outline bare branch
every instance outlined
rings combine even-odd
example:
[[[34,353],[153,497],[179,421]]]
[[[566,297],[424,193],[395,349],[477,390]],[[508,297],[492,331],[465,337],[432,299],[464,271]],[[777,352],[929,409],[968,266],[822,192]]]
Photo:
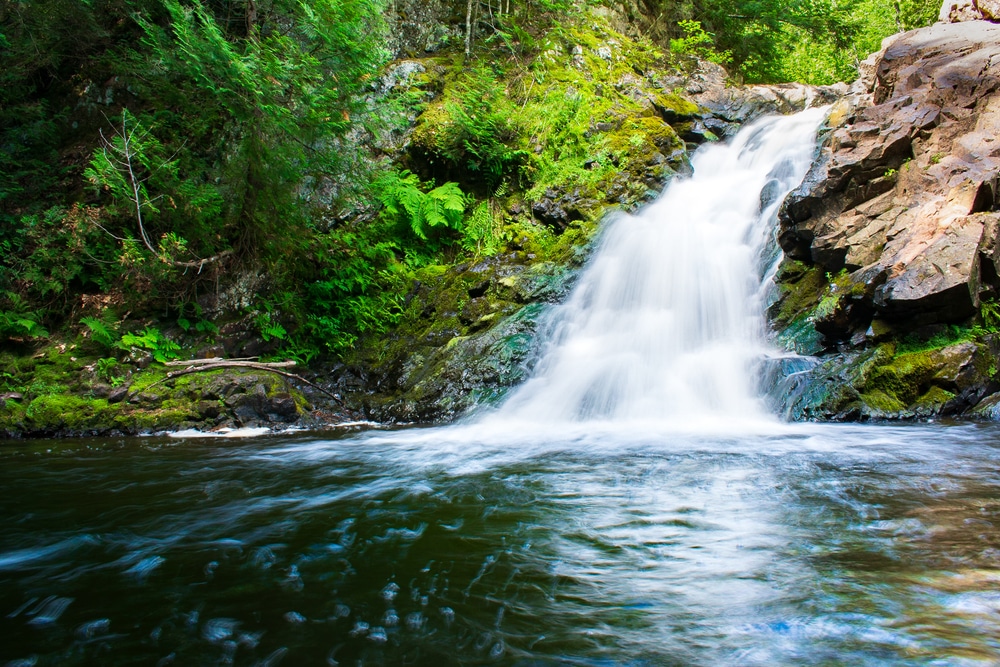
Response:
[[[246,368],[274,373],[303,383],[325,394],[344,406],[343,400],[337,395],[296,374],[283,371],[278,369],[284,367],[292,367],[296,365],[294,361],[267,363],[233,360],[196,360],[191,362],[186,362],[189,366],[181,370],[168,372],[165,377],[142,388],[143,392],[154,386],[178,377],[194,373],[211,371],[226,368]],[[168,362],[169,365],[177,365],[177,362]],[[133,396],[136,392],[130,392],[129,397]]]

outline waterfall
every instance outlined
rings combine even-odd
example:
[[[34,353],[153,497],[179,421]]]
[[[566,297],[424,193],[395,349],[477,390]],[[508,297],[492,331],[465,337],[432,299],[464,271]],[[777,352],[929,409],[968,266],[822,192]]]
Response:
[[[725,419],[753,420],[767,417],[757,379],[760,361],[769,354],[763,299],[770,276],[766,250],[773,242],[777,210],[786,194],[801,182],[814,156],[817,130],[826,109],[811,109],[793,116],[764,118],[741,130],[731,143],[704,146],[692,157],[693,177],[673,180],[658,199],[634,215],[621,214],[611,222],[568,300],[554,309],[534,373],[486,422],[523,422],[553,424],[600,422],[655,422],[688,423]]]

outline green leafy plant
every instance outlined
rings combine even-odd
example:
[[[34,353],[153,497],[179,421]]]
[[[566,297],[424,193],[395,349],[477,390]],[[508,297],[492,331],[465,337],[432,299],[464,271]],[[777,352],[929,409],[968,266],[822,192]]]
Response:
[[[124,383],[124,377],[116,374],[115,371],[119,365],[118,360],[113,357],[100,358],[96,363],[95,368],[96,375],[110,384],[114,387],[117,387]]]
[[[107,315],[107,310],[101,318],[88,316],[81,318],[80,323],[84,325],[89,330],[91,339],[105,348],[110,349],[116,346],[119,339],[116,323]]]
[[[421,239],[427,240],[431,228],[449,229],[460,229],[467,202],[467,198],[457,183],[449,182],[424,192],[419,177],[407,171],[402,172],[389,172],[379,183],[379,198],[389,216],[399,220],[405,220],[414,234]]]
[[[414,147],[425,154],[429,162],[440,167],[435,173],[459,180],[468,188],[492,191],[506,180],[517,180],[530,161],[530,154],[517,146],[522,131],[516,119],[516,108],[512,105],[506,90],[490,67],[476,67],[446,89],[443,100],[426,111],[414,134]]]
[[[980,317],[983,327],[990,333],[995,333],[1000,331],[1000,302],[993,300],[987,300],[980,303]]]
[[[37,314],[28,312],[13,312],[0,310],[0,339],[6,339],[14,337],[42,338],[48,336],[48,332],[37,320]]]
[[[271,312],[265,312],[259,314],[255,319],[255,323],[263,340],[267,343],[273,339],[284,341],[288,339],[288,333],[284,327],[274,316]]]
[[[504,240],[502,232],[502,214],[496,202],[491,199],[482,202],[474,208],[464,226],[462,244],[465,249],[474,252],[478,255],[492,256],[502,249]]]
[[[732,61],[732,53],[728,51],[718,52],[715,47],[715,37],[704,30],[700,21],[692,20],[683,20],[678,22],[678,26],[683,33],[683,37],[670,40],[670,49],[673,54],[684,56],[692,56],[720,64],[725,64]]]
[[[209,320],[204,318],[202,308],[196,302],[179,308],[181,313],[177,320],[178,326],[187,333],[193,333],[213,337],[218,333],[219,329],[216,325]],[[188,310],[192,310],[192,316],[193,320],[188,318],[185,314]]]
[[[181,347],[161,333],[157,328],[147,327],[141,334],[124,334],[116,345],[122,350],[129,351],[133,348],[148,350],[152,355],[154,360],[161,363],[178,358]]]

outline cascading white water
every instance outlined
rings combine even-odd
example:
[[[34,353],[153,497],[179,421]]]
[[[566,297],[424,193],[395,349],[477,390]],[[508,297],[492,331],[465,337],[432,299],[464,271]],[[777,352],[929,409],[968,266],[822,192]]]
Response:
[[[668,421],[674,424],[717,419],[756,420],[765,415],[753,368],[767,351],[762,282],[768,272],[760,256],[772,237],[777,209],[785,195],[802,181],[814,154],[816,132],[826,110],[812,109],[793,116],[765,118],[742,130],[730,144],[705,146],[693,158],[694,176],[673,181],[658,200],[634,215],[621,215],[611,224],[566,303],[558,307],[551,322],[551,330],[533,377],[519,387],[487,422],[530,422],[535,423]]]

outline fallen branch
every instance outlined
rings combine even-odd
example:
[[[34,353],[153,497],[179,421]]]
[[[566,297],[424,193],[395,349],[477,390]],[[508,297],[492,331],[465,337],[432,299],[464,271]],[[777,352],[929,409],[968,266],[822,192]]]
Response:
[[[332,393],[296,374],[280,370],[279,368],[295,367],[296,361],[274,362],[257,362],[241,360],[228,360],[210,359],[208,360],[192,360],[188,362],[168,362],[164,365],[176,366],[181,365],[187,365],[185,369],[168,372],[165,377],[141,388],[143,391],[172,379],[193,373],[204,372],[225,368],[248,368],[277,374],[281,376],[301,382],[325,394],[343,406],[345,402],[337,395]],[[130,392],[128,398],[132,397],[136,392]]]
[[[214,357],[201,359],[181,360],[177,360],[164,362],[164,366],[192,366],[208,364],[213,364],[221,362],[253,362],[267,365],[274,363],[281,364],[282,367],[291,365],[295,365],[295,361],[277,362],[256,362],[259,357],[236,358],[230,358]]]

